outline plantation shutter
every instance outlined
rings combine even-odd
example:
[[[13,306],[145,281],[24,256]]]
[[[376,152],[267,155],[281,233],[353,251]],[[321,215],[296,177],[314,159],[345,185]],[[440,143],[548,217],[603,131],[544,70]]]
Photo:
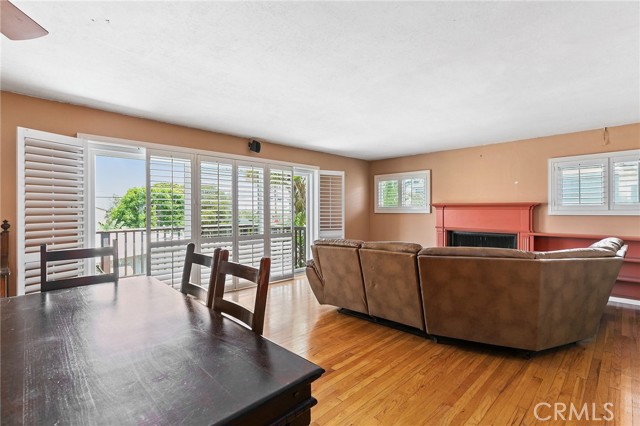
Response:
[[[280,167],[270,168],[269,173],[270,237],[271,279],[281,279],[293,276],[293,169]]]
[[[200,179],[200,252],[211,256],[216,248],[226,249],[230,251],[230,259],[233,259],[234,219],[233,163],[229,160],[219,159],[208,157],[200,157],[199,167]],[[200,284],[207,288],[211,272],[209,268],[200,267]],[[231,277],[227,277],[227,284],[232,285]]]
[[[616,157],[612,159],[613,179],[613,198],[612,202],[613,208],[622,210],[629,209],[634,209],[636,210],[640,208],[640,158],[637,156],[627,156],[623,157]]]
[[[258,267],[262,257],[266,255],[265,214],[265,167],[260,164],[242,163],[238,162],[237,169],[237,188],[236,193],[237,215],[235,223],[237,231],[237,244],[235,261],[241,264]],[[247,283],[238,283],[239,287]]]
[[[319,171],[319,238],[344,238],[344,172]]]
[[[34,130],[19,128],[18,139],[18,211],[19,215],[18,236],[18,294],[40,291],[40,244],[47,244],[49,249],[68,249],[85,247],[87,237],[85,159],[86,152],[84,142],[78,139]],[[84,274],[85,262],[81,261],[51,262],[48,269],[51,279],[60,279]]]
[[[590,209],[607,209],[607,161],[585,161],[583,162],[571,162],[561,163],[557,165],[556,173],[557,177],[556,183],[558,186],[557,191],[558,197],[556,201],[559,208],[566,207],[576,208],[583,207]]]
[[[149,151],[147,153],[147,230],[149,249],[148,270],[151,275],[175,288],[179,289],[186,250],[186,246],[192,238],[192,215],[191,156],[168,152]]]

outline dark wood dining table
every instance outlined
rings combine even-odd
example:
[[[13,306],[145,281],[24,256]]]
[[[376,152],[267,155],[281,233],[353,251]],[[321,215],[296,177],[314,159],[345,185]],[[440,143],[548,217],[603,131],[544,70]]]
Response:
[[[311,393],[311,383],[325,371],[320,367],[258,335],[153,278],[144,276],[121,279],[118,284],[107,283],[27,295],[0,300],[0,383],[0,423],[5,424],[76,424],[135,425],[290,424],[310,424],[310,409],[316,402]]]

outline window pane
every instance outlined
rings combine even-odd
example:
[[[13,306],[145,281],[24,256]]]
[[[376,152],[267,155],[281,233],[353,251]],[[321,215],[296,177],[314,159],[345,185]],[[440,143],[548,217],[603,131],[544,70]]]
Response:
[[[410,178],[402,180],[402,207],[425,207],[425,179],[421,178]]]
[[[203,161],[201,164],[200,174],[201,184],[201,233],[202,237],[207,238],[227,236],[233,236],[233,224],[232,191],[233,169],[232,164],[228,163]]]
[[[614,162],[614,199],[616,204],[634,204],[640,202],[639,191],[639,182],[640,180],[639,167],[640,161],[634,161]]]
[[[292,215],[293,207],[293,174],[292,170],[287,170],[271,169],[269,182],[270,192],[270,226],[272,234],[292,233],[293,219]]]
[[[378,182],[378,207],[398,207],[399,203],[398,186],[398,180],[382,180]]]
[[[151,155],[149,161],[150,202],[149,203],[151,223],[151,241],[165,241],[187,239],[191,238],[191,162],[187,159],[168,156],[161,156]]]
[[[561,194],[560,201],[561,205],[565,206],[594,205],[604,205],[606,196],[605,187],[605,165],[580,165],[565,167],[560,169],[560,190]]]
[[[240,236],[264,234],[264,170],[263,166],[241,165],[237,167],[237,185],[238,231]]]

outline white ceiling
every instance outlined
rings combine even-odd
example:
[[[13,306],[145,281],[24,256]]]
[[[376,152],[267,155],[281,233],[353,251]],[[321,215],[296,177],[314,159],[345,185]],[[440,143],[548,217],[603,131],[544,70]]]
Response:
[[[188,126],[365,159],[378,159],[640,122],[640,2],[186,2],[182,1],[110,2],[17,1],[13,2],[50,32],[49,36],[29,41],[1,40],[1,86],[4,90]]]

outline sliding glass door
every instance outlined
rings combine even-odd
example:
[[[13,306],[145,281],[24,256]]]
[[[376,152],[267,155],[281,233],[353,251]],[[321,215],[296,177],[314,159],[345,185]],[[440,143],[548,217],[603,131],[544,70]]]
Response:
[[[294,172],[292,166],[211,156],[188,151],[184,152],[105,142],[95,142],[20,128],[18,150],[19,210],[18,241],[20,293],[39,291],[39,245],[45,243],[54,249],[109,246],[118,243],[122,276],[149,274],[176,288],[180,285],[186,248],[188,242],[195,242],[198,252],[211,253],[217,247],[229,249],[232,260],[243,264],[257,266],[264,255],[272,259],[271,280],[290,278],[296,266],[295,253],[301,253],[294,230],[296,221],[294,207]],[[50,272],[60,278],[77,274],[80,269],[110,269],[110,264],[86,262],[70,264],[53,264]],[[208,282],[210,271],[195,268],[196,275],[205,286]],[[248,283],[229,280],[228,288],[241,288]]]

